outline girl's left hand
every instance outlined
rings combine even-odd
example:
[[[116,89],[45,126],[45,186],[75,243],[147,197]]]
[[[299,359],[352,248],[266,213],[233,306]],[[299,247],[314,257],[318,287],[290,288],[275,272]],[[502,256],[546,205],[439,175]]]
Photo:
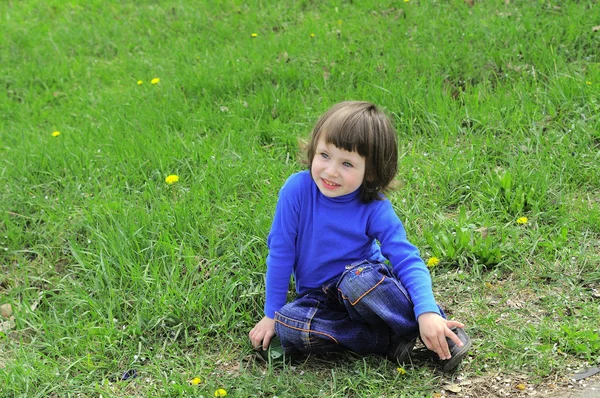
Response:
[[[249,333],[249,337],[253,348],[267,350],[269,346],[271,341],[275,334],[275,323],[274,319],[264,316],[262,320],[256,324],[256,325]]]
[[[441,360],[446,360],[451,358],[450,352],[446,338],[450,338],[457,346],[461,347],[463,344],[455,333],[450,329],[455,327],[464,328],[464,324],[457,321],[450,321],[445,319],[436,313],[429,312],[419,315],[418,320],[421,338],[428,349],[437,353]]]

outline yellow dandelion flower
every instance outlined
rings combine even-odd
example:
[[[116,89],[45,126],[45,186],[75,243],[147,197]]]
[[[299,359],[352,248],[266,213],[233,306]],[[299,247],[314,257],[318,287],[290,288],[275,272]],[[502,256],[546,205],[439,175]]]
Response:
[[[176,175],[170,175],[166,177],[165,182],[170,185],[179,181],[179,177]]]
[[[528,223],[528,218],[526,217],[521,217],[516,220],[516,223],[520,225],[524,225],[524,224]]]
[[[407,3],[411,0],[404,0],[405,3]]]
[[[143,83],[143,81],[142,80],[138,80],[137,83],[138,85],[142,85]]]
[[[494,288],[493,284],[489,282],[485,282],[485,287],[489,289],[493,289]]]
[[[191,378],[190,383],[192,385],[198,385],[202,382],[201,378],[197,377],[196,377],[192,379]]]
[[[427,267],[432,268],[436,266],[440,263],[440,259],[436,257],[432,257],[426,262]]]
[[[150,81],[152,82],[150,83],[154,85],[159,83],[160,81],[160,79],[158,78],[154,78]]]
[[[515,388],[522,391],[526,389],[526,385],[524,383],[520,383],[515,386]]]
[[[251,36],[253,38],[255,38],[259,35],[256,33],[252,33]]]
[[[313,34],[312,32],[310,35],[311,38],[314,38],[315,36],[314,32]]]
[[[587,86],[588,85],[592,85],[592,82],[590,81],[586,81]]]
[[[58,131],[54,131],[52,134],[53,137],[58,137],[61,133]]]
[[[405,369],[401,367],[399,367],[396,369],[399,374],[401,375],[405,375],[407,373]]]
[[[227,392],[226,390],[221,388],[222,389],[218,389],[214,392],[214,396],[217,397],[223,397],[227,396]]]

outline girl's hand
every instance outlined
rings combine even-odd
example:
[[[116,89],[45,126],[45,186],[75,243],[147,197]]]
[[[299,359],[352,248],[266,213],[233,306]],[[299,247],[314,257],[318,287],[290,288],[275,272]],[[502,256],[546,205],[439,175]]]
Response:
[[[457,321],[450,321],[443,318],[438,314],[429,312],[421,314],[418,318],[418,320],[421,338],[428,349],[437,353],[441,360],[446,360],[451,358],[451,356],[446,338],[450,338],[457,346],[462,347],[463,344],[455,333],[450,329],[455,327],[464,328],[464,324]]]
[[[275,335],[275,330],[274,326],[275,322],[274,319],[265,316],[262,320],[258,322],[254,328],[249,332],[249,337],[252,345],[254,349],[260,349],[262,344],[262,350],[267,350],[270,343],[272,339]]]

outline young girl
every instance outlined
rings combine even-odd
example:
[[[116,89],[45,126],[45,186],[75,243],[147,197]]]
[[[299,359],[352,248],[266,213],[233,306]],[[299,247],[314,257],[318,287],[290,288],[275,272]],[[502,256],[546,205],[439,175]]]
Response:
[[[460,322],[446,320],[443,312],[434,299],[430,274],[420,257],[418,249],[407,240],[405,231],[390,202],[383,194],[389,187],[397,172],[397,135],[388,118],[375,105],[365,102],[350,101],[336,104],[320,118],[313,130],[308,149],[309,169],[290,176],[281,189],[271,230],[268,239],[265,316],[248,334],[254,348],[267,350],[273,338],[277,334],[285,353],[319,353],[349,350],[362,354],[380,354],[398,361],[405,361],[419,335],[427,348],[439,356],[444,371],[454,370],[467,353],[471,343]],[[286,305],[286,293],[293,272],[298,298]]]

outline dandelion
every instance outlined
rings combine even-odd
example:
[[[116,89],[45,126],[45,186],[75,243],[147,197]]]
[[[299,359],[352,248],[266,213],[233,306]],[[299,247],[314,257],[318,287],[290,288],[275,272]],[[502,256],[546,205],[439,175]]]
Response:
[[[255,38],[259,35],[256,33],[252,33],[251,36],[251,38]]]
[[[524,383],[520,383],[515,386],[515,388],[522,391],[526,389],[526,385]]]
[[[590,81],[586,81],[587,86],[588,85],[592,85],[592,82]]]
[[[52,134],[53,137],[58,137],[60,134],[60,132],[58,131],[54,131]]]
[[[192,379],[191,378],[190,383],[192,385],[198,385],[202,382],[201,378],[197,377],[196,377]]]
[[[155,85],[159,83],[160,81],[160,79],[158,78],[154,78],[151,80],[151,84]]]
[[[521,217],[516,220],[516,223],[520,225],[524,225],[524,224],[528,223],[528,218],[526,217]]]
[[[440,263],[440,259],[436,257],[431,257],[427,262],[427,264],[426,264],[428,268],[432,268],[436,266]]]
[[[217,397],[223,397],[227,396],[227,392],[226,390],[221,388],[222,389],[218,389],[214,392],[214,396]]]
[[[399,367],[396,369],[399,374],[402,375],[406,375],[406,373],[407,373],[405,369],[401,367]]]
[[[407,3],[411,0],[404,0],[405,3]]]
[[[137,83],[138,85],[142,85],[143,83],[143,81],[142,80],[138,80]]]
[[[315,36],[314,32],[313,34],[312,32],[310,35],[311,38],[314,38]]]
[[[171,185],[179,181],[179,177],[176,175],[170,175],[166,177],[165,182],[170,185]]]

